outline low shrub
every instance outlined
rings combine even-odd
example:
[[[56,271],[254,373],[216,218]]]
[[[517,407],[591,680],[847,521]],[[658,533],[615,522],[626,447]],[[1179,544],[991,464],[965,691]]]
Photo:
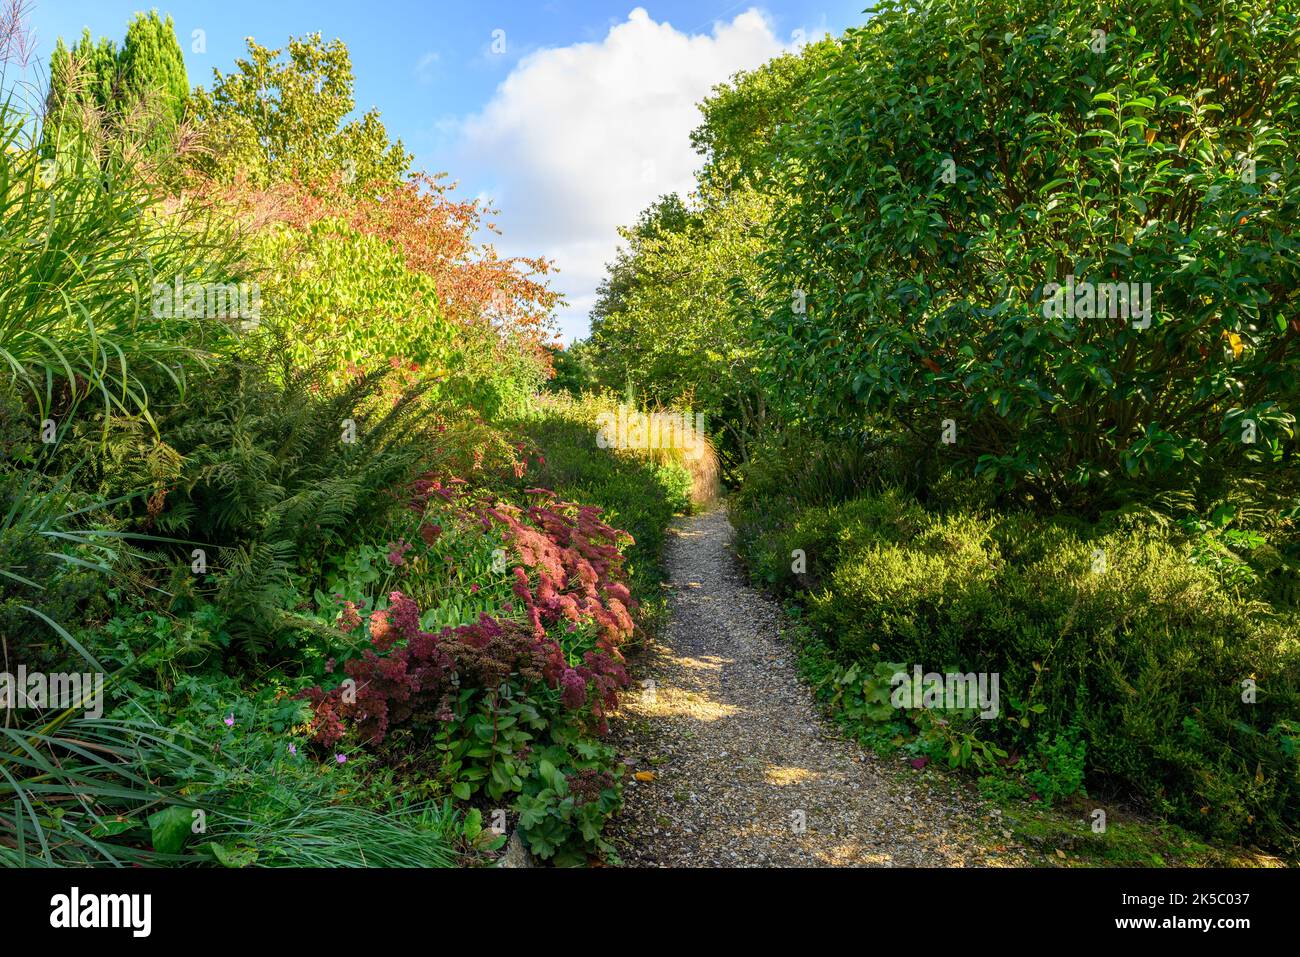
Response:
[[[831,437],[791,428],[769,430],[756,442],[750,458],[740,469],[741,483],[733,502],[742,509],[747,503],[761,504],[781,501],[800,506],[830,505],[850,499],[865,492],[903,483],[907,472],[906,465],[909,455],[905,454],[898,441],[878,433],[847,432]]]
[[[753,520],[754,509],[737,513],[754,575],[801,599],[830,663],[822,683],[841,681],[848,670],[881,661],[923,665],[926,670],[999,673],[1003,705],[999,719],[963,723],[975,737],[997,744],[1036,796],[1048,802],[1083,784],[1121,790],[1163,815],[1222,840],[1252,840],[1294,853],[1300,804],[1300,616],[1196,560],[1196,546],[1177,531],[1124,514],[1100,524],[1006,512],[930,511],[896,488],[822,508],[814,508]],[[805,555],[806,571],[790,558],[798,549]],[[959,728],[949,726],[942,736],[952,745]]]
[[[612,850],[599,834],[620,798],[613,752],[595,740],[607,730],[606,717],[628,681],[619,647],[632,634],[634,602],[622,578],[622,547],[629,537],[598,520],[598,509],[561,502],[549,493],[534,489],[527,509],[505,503],[477,504],[468,492],[431,485],[422,489],[424,535],[392,546],[385,560],[411,581],[427,568],[439,576],[459,574],[454,562],[435,562],[447,527],[461,544],[442,556],[474,554],[473,537],[464,519],[473,517],[479,524],[479,558],[492,561],[476,573],[501,605],[473,620],[429,630],[446,617],[446,606],[425,613],[407,594],[334,596],[343,605],[333,624],[364,647],[342,662],[343,682],[305,690],[313,708],[312,735],[317,744],[330,749],[347,740],[372,748],[394,747],[431,753],[427,777],[461,800],[515,798],[523,837],[539,855],[569,862]],[[483,546],[495,543],[493,553],[482,555]],[[486,591],[472,581],[471,595]],[[503,580],[514,583],[502,596]]]

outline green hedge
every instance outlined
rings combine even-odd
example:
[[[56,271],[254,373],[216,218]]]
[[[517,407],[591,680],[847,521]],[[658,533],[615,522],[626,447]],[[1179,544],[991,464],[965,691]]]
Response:
[[[1294,853],[1300,816],[1300,616],[1224,585],[1210,570],[1192,563],[1192,544],[1132,518],[1091,526],[1074,520],[970,510],[930,511],[894,488],[829,506],[773,514],[751,498],[738,513],[742,541],[755,575],[784,592],[802,594],[812,626],[840,666],[886,661],[1000,674],[1002,716],[990,722],[974,721],[976,733],[1019,755],[1038,755],[1065,736],[1082,735],[1089,785],[1132,795],[1161,814],[1223,840],[1251,840]],[[1026,730],[1007,710],[1010,701],[1023,708],[1042,706]],[[1243,703],[1243,680],[1257,682],[1257,703]],[[792,572],[794,549],[806,552],[807,572]]]

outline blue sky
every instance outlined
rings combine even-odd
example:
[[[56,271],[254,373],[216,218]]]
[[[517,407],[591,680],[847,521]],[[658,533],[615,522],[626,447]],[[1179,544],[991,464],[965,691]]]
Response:
[[[808,38],[862,23],[869,0],[814,0],[615,2],[597,0],[417,2],[413,0],[165,0],[155,6],[175,19],[192,85],[209,85],[214,68],[229,71],[250,36],[267,46],[281,46],[289,36],[318,32],[345,40],[353,61],[358,109],[377,107],[391,136],[401,138],[421,169],[450,172],[465,194],[491,199],[500,209],[498,247],[505,254],[547,255],[561,268],[555,284],[570,300],[558,318],[564,340],[586,333],[586,315],[603,270],[618,245],[617,229],[662,192],[688,190],[697,160],[686,139],[695,121],[694,105],[714,84]],[[84,27],[120,42],[132,13],[156,5],[129,0],[33,0],[31,14],[40,62],[46,63],[57,36],[76,38]],[[195,30],[201,30],[207,50],[196,53]]]

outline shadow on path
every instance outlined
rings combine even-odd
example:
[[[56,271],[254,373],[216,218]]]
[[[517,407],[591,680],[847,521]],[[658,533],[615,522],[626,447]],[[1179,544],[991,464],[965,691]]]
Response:
[[[798,680],[793,651],[781,635],[782,619],[778,605],[747,585],[731,548],[732,530],[724,508],[674,522],[666,549],[671,617],[663,636],[632,664],[637,681],[651,683],[629,691],[615,723],[614,739],[628,762],[625,811],[611,824],[613,841],[629,866],[1005,866],[1027,863],[1018,850],[989,839],[993,823],[981,801],[942,779],[900,776],[901,760],[879,757],[842,738],[818,716],[809,691]]]

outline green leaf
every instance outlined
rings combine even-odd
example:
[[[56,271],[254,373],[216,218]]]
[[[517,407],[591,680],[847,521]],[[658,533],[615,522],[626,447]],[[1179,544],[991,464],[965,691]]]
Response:
[[[463,833],[466,838],[472,841],[477,837],[482,830],[482,812],[477,808],[473,808],[466,814],[463,829]]]
[[[215,842],[209,842],[204,849],[222,866],[230,868],[241,868],[250,866],[255,863],[258,857],[258,852],[255,846],[241,843],[231,847]]]
[[[151,815],[148,819],[152,834],[152,843],[155,850],[163,854],[180,854],[192,834],[193,811],[189,808],[180,806],[170,806]]]

